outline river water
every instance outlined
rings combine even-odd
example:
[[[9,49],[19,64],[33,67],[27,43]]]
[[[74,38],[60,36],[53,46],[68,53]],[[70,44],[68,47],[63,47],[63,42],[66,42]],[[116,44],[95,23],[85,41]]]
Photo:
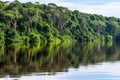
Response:
[[[78,43],[74,44],[70,44],[66,43],[55,45],[57,44],[52,44],[42,45],[37,43],[37,44],[30,45],[30,44],[25,45],[19,44],[13,44],[5,46],[6,45],[0,45],[0,80],[120,80],[120,46],[119,44],[107,43],[96,43],[80,44]]]

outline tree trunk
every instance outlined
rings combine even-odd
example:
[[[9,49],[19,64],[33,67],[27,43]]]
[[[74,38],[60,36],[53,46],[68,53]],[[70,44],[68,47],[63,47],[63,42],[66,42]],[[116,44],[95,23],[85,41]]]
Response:
[[[33,18],[31,17],[29,18],[28,27],[28,32],[30,32],[33,27],[32,26]]]
[[[17,26],[17,21],[15,20],[14,19],[14,23],[13,26],[15,30]]]
[[[14,29],[16,29],[17,25],[17,20],[13,19],[11,19],[11,22]]]

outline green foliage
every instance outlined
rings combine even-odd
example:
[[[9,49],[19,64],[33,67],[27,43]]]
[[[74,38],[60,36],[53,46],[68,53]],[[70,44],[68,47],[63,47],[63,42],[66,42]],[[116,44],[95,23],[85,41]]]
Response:
[[[57,5],[53,3],[49,3],[48,5],[35,3],[28,2],[26,3],[22,3],[17,0],[14,1],[8,4],[6,2],[0,1],[0,31],[1,29],[0,35],[0,39],[1,41],[5,41],[6,43],[23,42],[28,42],[32,43],[36,42],[47,43],[53,42],[58,43],[66,41],[74,41],[86,43],[87,42],[91,42],[95,41],[99,39],[105,41],[105,40],[108,41],[114,40],[119,41],[120,27],[120,20],[119,18],[109,17],[103,17],[102,15],[88,14],[82,13],[77,10],[73,11],[72,11],[65,7],[57,6]]]
[[[23,42],[24,43],[28,43],[30,40],[28,36],[22,36],[21,38]]]
[[[118,43],[120,40],[120,32],[116,37],[115,41],[116,40]]]
[[[54,40],[54,38],[52,34],[50,33],[46,33],[46,35],[45,35],[47,40],[49,41],[47,42],[53,42]]]
[[[0,31],[0,42],[4,42],[4,31]]]
[[[74,38],[73,40],[71,36],[66,35],[62,37],[62,42],[70,43],[68,42],[72,43],[70,42],[75,42]]]
[[[61,43],[61,39],[57,37],[55,37],[55,42],[56,44],[60,44]]]
[[[106,41],[112,41],[113,37],[110,35],[106,35],[105,38]]]
[[[40,42],[40,36],[37,34],[32,32],[32,33],[29,34],[30,41],[29,39],[30,43],[39,42]]]
[[[105,36],[103,35],[101,35],[100,38],[102,41],[105,41]]]
[[[5,37],[5,42],[8,43],[16,43],[21,42],[21,39],[17,31],[13,29],[11,30],[12,29],[8,30],[4,33],[6,34]]]

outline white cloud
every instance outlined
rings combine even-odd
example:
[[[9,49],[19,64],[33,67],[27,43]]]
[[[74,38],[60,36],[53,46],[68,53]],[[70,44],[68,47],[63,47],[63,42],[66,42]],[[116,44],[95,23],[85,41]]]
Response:
[[[98,14],[106,16],[112,16],[119,17],[120,19],[120,9],[119,11],[120,7],[120,2],[109,2],[105,4],[101,4],[97,5],[93,4],[94,5],[90,4],[85,3],[87,4],[80,2],[82,1],[77,2],[73,1],[75,2],[70,2],[69,0],[69,2],[66,0],[39,0],[41,1],[37,0],[25,0],[27,1],[23,0],[19,0],[19,1],[24,2],[31,2],[29,1],[34,2],[47,3],[45,4],[50,3],[56,3],[58,5],[67,7],[72,10],[79,10],[81,12],[94,14]],[[12,0],[6,0],[9,1],[14,1]]]
[[[112,63],[111,62],[107,62],[99,63],[95,65],[84,66],[80,66],[78,69],[70,68],[69,68],[68,72],[60,72],[54,75],[35,75],[40,73],[34,73],[27,76],[28,75],[22,76],[19,78],[16,79],[18,80],[75,80],[73,79],[78,80],[76,79],[83,80],[98,80],[102,79],[101,80],[105,79],[109,80],[107,79],[115,80],[119,80],[120,76],[120,70],[119,65],[120,67],[120,61]],[[0,80],[14,80],[17,78],[9,78],[9,76],[4,77],[6,78],[0,78]]]
[[[113,2],[105,4],[95,5],[93,5],[83,4],[79,2],[75,3],[65,2],[59,2],[56,4],[67,7],[72,10],[79,10],[81,12],[94,14],[98,14],[106,16],[112,16],[119,17],[120,19],[120,9],[119,11],[120,7],[120,2]]]
[[[79,6],[78,10],[86,13],[99,14],[107,16],[111,16],[120,17],[120,10],[119,12],[120,6],[120,2],[118,3],[113,2],[115,3],[111,3],[100,5],[87,5]],[[76,6],[76,8],[77,8],[77,7]]]

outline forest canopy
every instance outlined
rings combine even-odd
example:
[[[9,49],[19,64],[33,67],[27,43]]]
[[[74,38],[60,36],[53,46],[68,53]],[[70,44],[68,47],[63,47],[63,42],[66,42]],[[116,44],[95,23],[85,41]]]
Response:
[[[0,1],[0,42],[9,43],[30,42],[28,43],[39,42],[43,42],[45,43],[50,42],[54,42],[59,43],[65,41],[65,40],[81,42],[92,42],[98,39],[101,40],[106,41],[110,41],[114,40],[115,41],[119,41],[120,39],[120,20],[119,18],[111,17],[107,17],[100,15],[92,14],[88,14],[80,12],[77,10],[72,11],[65,7],[59,6],[53,3],[45,4],[40,4],[39,2],[33,3],[32,2],[22,3],[17,0],[13,1],[15,2],[6,2]]]

